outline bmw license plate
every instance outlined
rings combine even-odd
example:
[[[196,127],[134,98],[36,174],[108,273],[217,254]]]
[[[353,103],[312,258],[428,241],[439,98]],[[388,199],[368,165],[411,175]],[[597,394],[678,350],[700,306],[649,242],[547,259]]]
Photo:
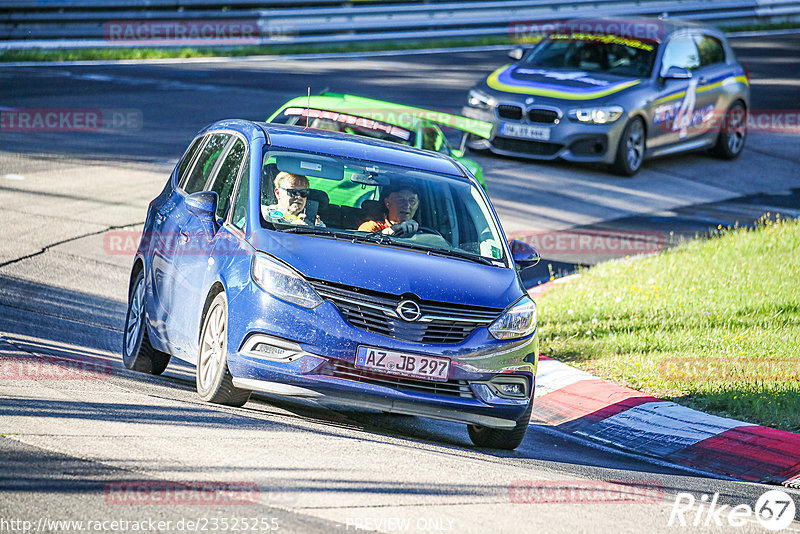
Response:
[[[500,130],[501,135],[512,137],[546,141],[550,139],[550,128],[545,127],[511,123],[502,123]]]
[[[356,367],[386,374],[418,378],[427,380],[442,381],[448,380],[450,362],[448,358],[399,353],[371,347],[359,346],[357,352],[355,363]]]

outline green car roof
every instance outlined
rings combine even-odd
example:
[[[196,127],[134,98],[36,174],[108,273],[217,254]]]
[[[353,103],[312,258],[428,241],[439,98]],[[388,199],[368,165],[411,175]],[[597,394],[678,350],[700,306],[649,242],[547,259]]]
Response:
[[[483,138],[489,139],[493,124],[471,118],[430,110],[347,94],[324,93],[321,95],[303,96],[292,99],[282,106],[266,120],[270,122],[284,110],[289,107],[311,107],[324,110],[345,113],[368,118],[395,126],[414,130],[419,121],[426,121],[453,128],[470,133]]]

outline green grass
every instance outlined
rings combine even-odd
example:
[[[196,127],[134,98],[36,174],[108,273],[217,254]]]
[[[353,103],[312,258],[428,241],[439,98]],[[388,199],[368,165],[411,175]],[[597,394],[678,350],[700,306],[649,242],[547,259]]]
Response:
[[[720,229],[713,237],[694,240],[661,254],[634,261],[610,262],[583,271],[581,276],[537,299],[543,353],[613,381],[703,411],[796,432],[800,431],[800,222],[765,219],[754,229]]]
[[[0,51],[0,62],[103,60],[180,58],[201,57],[238,57],[256,55],[275,55],[377,51],[386,50],[407,50],[433,48],[451,48],[465,46],[486,46],[513,43],[508,36],[499,36],[463,39],[429,40],[408,42],[404,41],[388,41],[335,44],[222,47],[150,48],[87,48],[65,49],[16,49]]]

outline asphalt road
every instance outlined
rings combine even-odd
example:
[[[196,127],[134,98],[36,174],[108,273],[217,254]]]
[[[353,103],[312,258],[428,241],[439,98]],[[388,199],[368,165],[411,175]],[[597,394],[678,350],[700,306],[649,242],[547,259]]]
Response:
[[[123,110],[130,121],[114,131],[94,134],[0,132],[0,202],[3,212],[0,254],[0,532],[22,531],[2,520],[29,521],[42,532],[52,520],[154,521],[139,531],[200,531],[223,519],[263,531],[277,524],[279,532],[379,531],[384,532],[584,532],[765,531],[754,519],[739,527],[704,525],[708,505],[684,514],[689,525],[698,517],[699,527],[668,525],[677,493],[688,492],[698,499],[718,493],[721,505],[753,504],[766,486],[710,478],[576,442],[534,421],[523,444],[513,454],[473,449],[462,425],[259,398],[238,409],[206,405],[195,398],[192,369],[173,363],[162,378],[127,372],[119,357],[130,256],[111,251],[103,239],[108,229],[139,230],[148,202],[159,191],[174,162],[197,129],[216,119],[234,117],[261,119],[291,96],[326,88],[447,110],[459,109],[466,87],[506,59],[503,51],[336,59],[277,59],[224,62],[180,62],[158,65],[88,65],[0,68],[1,106]],[[727,205],[744,194],[760,200],[740,212],[752,217],[799,187],[800,150],[795,136],[754,133],[742,158],[732,165],[695,154],[650,162],[637,178],[625,181],[593,168],[482,157],[491,194],[507,232],[555,231],[639,217],[656,217],[659,231],[668,232],[699,205]],[[800,37],[736,40],[737,53],[752,75],[754,109],[797,109]],[[517,486],[586,488],[613,482],[647,486],[657,495],[642,502],[606,502],[601,497],[544,497],[512,490]],[[152,489],[203,482],[214,489],[191,501]],[[250,488],[246,498],[231,499],[230,486]],[[87,523],[48,530],[87,532]],[[162,529],[156,521],[173,521]]]

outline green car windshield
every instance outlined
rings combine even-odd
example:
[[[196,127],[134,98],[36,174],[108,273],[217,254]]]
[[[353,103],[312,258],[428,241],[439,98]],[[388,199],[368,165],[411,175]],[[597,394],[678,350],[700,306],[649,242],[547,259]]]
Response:
[[[510,267],[500,229],[484,195],[473,183],[432,172],[357,159],[284,150],[273,150],[265,155],[262,167],[260,204],[262,227],[283,232],[315,234],[326,238],[368,242],[383,246],[403,247],[504,267]],[[419,229],[404,235],[391,229],[392,225],[402,221],[392,220],[385,201],[394,192],[407,198],[415,197],[416,206],[411,215]]]
[[[410,129],[404,128],[373,119],[351,114],[313,108],[291,106],[286,108],[277,116],[272,119],[272,123],[295,125],[313,128],[359,135],[398,143],[410,146],[414,146],[416,139],[416,134]]]

